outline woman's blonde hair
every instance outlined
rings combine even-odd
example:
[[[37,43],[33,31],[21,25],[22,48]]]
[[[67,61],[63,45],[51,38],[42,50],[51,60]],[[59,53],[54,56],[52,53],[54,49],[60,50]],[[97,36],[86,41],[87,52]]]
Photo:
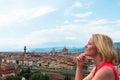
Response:
[[[115,63],[117,60],[118,62],[117,51],[112,40],[109,36],[102,34],[94,34],[92,35],[93,39],[93,40],[97,48],[99,53],[101,54],[103,61],[113,61]]]

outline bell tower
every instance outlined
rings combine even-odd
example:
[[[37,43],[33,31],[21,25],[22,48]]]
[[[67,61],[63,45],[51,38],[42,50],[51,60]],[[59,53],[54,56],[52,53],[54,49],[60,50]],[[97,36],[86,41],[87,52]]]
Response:
[[[24,55],[26,52],[26,46],[24,46]]]
[[[26,46],[25,45],[24,48],[24,56],[27,57],[26,49],[27,50]]]

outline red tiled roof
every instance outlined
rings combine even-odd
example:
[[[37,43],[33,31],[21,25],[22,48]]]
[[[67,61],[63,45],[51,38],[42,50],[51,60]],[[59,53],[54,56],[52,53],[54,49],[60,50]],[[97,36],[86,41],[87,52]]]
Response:
[[[20,69],[18,68],[15,69],[14,67],[10,66],[1,66],[0,69],[0,76],[2,76],[2,74],[6,75],[6,76],[12,73],[17,74],[20,72]]]

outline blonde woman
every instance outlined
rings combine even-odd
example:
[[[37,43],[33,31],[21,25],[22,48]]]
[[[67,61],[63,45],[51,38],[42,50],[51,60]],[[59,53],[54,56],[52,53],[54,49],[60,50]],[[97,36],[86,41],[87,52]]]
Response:
[[[109,36],[102,34],[93,34],[88,43],[86,46],[86,51],[78,56],[77,55],[76,61],[77,65],[76,66],[76,71],[75,80],[119,80],[119,77],[118,72],[114,65],[114,64],[117,60],[118,59],[117,56],[117,52],[114,45],[112,40]],[[88,76],[83,79],[83,72],[82,72],[84,64],[85,64],[86,60],[86,56],[88,56],[92,58],[94,62],[94,63],[96,66],[90,73]]]

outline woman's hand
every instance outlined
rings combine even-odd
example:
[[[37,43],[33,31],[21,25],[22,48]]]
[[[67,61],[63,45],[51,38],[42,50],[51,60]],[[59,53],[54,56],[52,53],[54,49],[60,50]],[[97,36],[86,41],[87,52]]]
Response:
[[[75,80],[82,80],[83,78],[83,67],[86,61],[85,53],[81,53],[80,55],[76,57],[76,63],[77,63],[76,67],[77,65],[76,69],[76,73]]]
[[[77,68],[78,67],[83,67],[86,61],[85,53],[81,53],[80,55],[76,57]]]

